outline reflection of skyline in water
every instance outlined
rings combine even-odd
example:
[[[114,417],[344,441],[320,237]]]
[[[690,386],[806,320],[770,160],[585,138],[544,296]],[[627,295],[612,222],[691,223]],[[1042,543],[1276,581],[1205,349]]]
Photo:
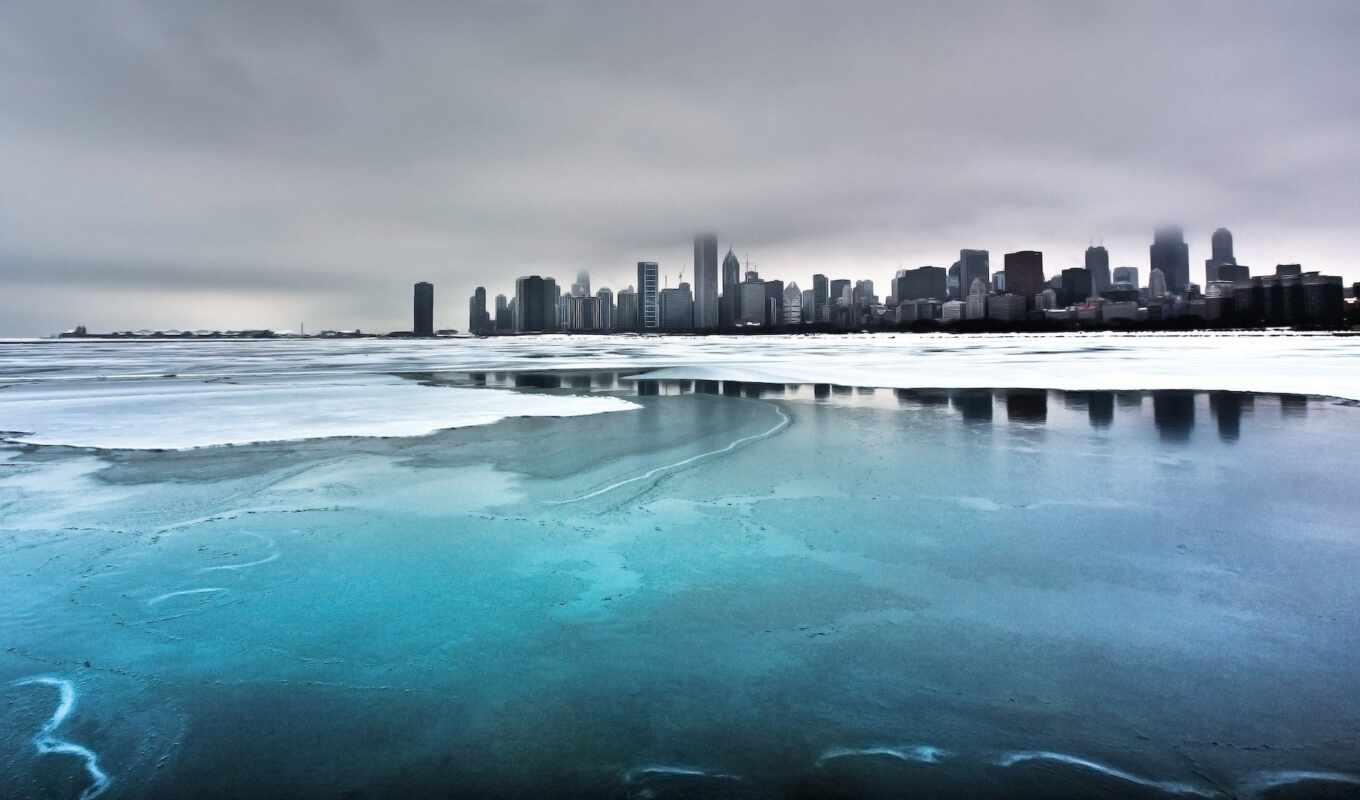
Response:
[[[754,400],[824,403],[849,407],[868,406],[927,412],[946,411],[967,425],[995,425],[1012,422],[1027,426],[1084,424],[1097,431],[1142,420],[1150,423],[1165,444],[1187,444],[1195,439],[1197,415],[1207,413],[1221,442],[1238,442],[1260,405],[1278,405],[1278,419],[1295,422],[1306,419],[1310,403],[1327,401],[1300,395],[1214,391],[1202,392],[1175,390],[1135,391],[1067,391],[1032,389],[891,389],[823,383],[812,384],[678,379],[640,379],[635,372],[618,371],[544,372],[476,372],[465,375],[472,385],[536,391],[613,392],[637,397],[658,398],[697,394]],[[1004,407],[1005,416],[997,416],[996,406]]]

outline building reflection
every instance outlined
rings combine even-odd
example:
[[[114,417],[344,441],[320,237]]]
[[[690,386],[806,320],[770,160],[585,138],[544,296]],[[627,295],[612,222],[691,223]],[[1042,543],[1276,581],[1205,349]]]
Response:
[[[1308,408],[1308,397],[1305,395],[1291,394],[1282,394],[1278,396],[1282,415],[1287,417],[1296,418],[1306,416]]]
[[[993,416],[993,398],[991,390],[979,389],[964,389],[951,392],[949,396],[949,401],[952,407],[958,412],[965,423],[991,423]]]
[[[916,405],[929,407],[948,405],[950,401],[948,392],[936,389],[895,389],[894,394],[899,404],[904,405]]]
[[[635,380],[636,394],[639,396],[655,396],[660,394],[660,387],[657,381],[653,380]]]
[[[1006,403],[1008,420],[1013,421],[1036,423],[1045,423],[1047,418],[1047,392],[1043,390],[1023,389],[1011,389],[1006,391]]]
[[[817,399],[825,399],[830,397],[831,393],[831,388],[830,384],[822,383],[814,384],[814,397]]]
[[[1219,435],[1222,440],[1230,442],[1238,440],[1240,436],[1241,420],[1243,412],[1243,395],[1235,392],[1217,391],[1209,393],[1208,399],[1211,416],[1215,419]]]
[[[1161,438],[1165,441],[1183,442],[1190,438],[1195,422],[1195,394],[1189,391],[1155,391],[1151,393],[1153,398],[1154,422]]]
[[[557,389],[562,387],[562,379],[560,375],[548,373],[515,373],[513,381],[515,388],[546,389]]]
[[[1093,391],[1087,393],[1087,406],[1089,423],[1094,428],[1105,428],[1112,424],[1114,416],[1115,400],[1114,393],[1110,392]]]
[[[716,395],[720,393],[721,389],[721,385],[719,381],[709,380],[697,380],[695,383],[695,392],[703,394]]]

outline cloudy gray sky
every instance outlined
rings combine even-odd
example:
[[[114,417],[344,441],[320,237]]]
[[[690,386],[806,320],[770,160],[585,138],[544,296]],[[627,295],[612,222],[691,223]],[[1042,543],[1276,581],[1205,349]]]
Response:
[[[20,0],[0,8],[0,335],[44,335],[82,322],[96,329],[139,327],[409,328],[410,283],[424,278],[436,283],[438,326],[466,327],[466,296],[476,284],[509,294],[516,275],[591,270],[596,286],[628,284],[638,259],[659,260],[673,283],[691,261],[691,234],[708,228],[767,273],[805,285],[812,271],[885,283],[897,267],[952,263],[960,248],[1043,249],[1048,271],[1079,264],[1088,242],[1105,242],[1115,264],[1145,267],[1152,226],[1168,220],[1185,225],[1197,281],[1214,226],[1234,230],[1239,260],[1259,270],[1287,260],[1360,280],[1360,2],[840,2],[358,3]]]

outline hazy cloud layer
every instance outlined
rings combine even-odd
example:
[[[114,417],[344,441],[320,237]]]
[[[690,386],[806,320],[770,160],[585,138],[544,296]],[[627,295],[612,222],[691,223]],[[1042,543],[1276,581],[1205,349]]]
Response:
[[[1107,243],[1114,263],[1145,267],[1152,226],[1164,221],[1182,222],[1201,265],[1214,226],[1233,228],[1240,261],[1260,270],[1288,260],[1360,280],[1360,71],[1355,70],[1360,3],[1090,3],[511,3],[21,2],[0,7],[0,334],[44,334],[82,322],[94,328],[272,326],[395,328],[408,326],[410,282],[435,281],[440,326],[465,327],[467,295],[476,284],[508,294],[516,274],[593,272],[596,285],[623,286],[638,259],[658,259],[673,281],[690,264],[690,234],[710,227],[765,272],[805,284],[812,271],[885,282],[899,265],[949,264],[962,246],[993,250],[1043,249],[1049,271],[1078,264],[1089,241]]]

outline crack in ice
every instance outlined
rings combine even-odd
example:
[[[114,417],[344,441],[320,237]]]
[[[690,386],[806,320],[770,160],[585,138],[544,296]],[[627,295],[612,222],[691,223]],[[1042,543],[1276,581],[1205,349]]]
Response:
[[[546,502],[550,505],[563,505],[591,499],[630,484],[650,479],[667,471],[677,469],[708,457],[730,452],[745,443],[770,437],[774,435],[790,424],[791,420],[781,407],[773,405],[781,420],[773,427],[763,432],[740,438],[721,448],[692,456],[673,463],[654,468],[640,475],[619,481],[588,493],[576,497]]]
[[[92,781],[79,796],[79,800],[91,800],[104,792],[110,783],[109,777],[98,766],[97,755],[86,747],[57,738],[55,732],[73,711],[76,704],[76,693],[74,685],[70,680],[47,676],[38,676],[16,681],[14,685],[44,685],[56,687],[61,695],[57,709],[32,739],[34,745],[40,755],[53,754],[75,755],[83,759],[86,771]]]

